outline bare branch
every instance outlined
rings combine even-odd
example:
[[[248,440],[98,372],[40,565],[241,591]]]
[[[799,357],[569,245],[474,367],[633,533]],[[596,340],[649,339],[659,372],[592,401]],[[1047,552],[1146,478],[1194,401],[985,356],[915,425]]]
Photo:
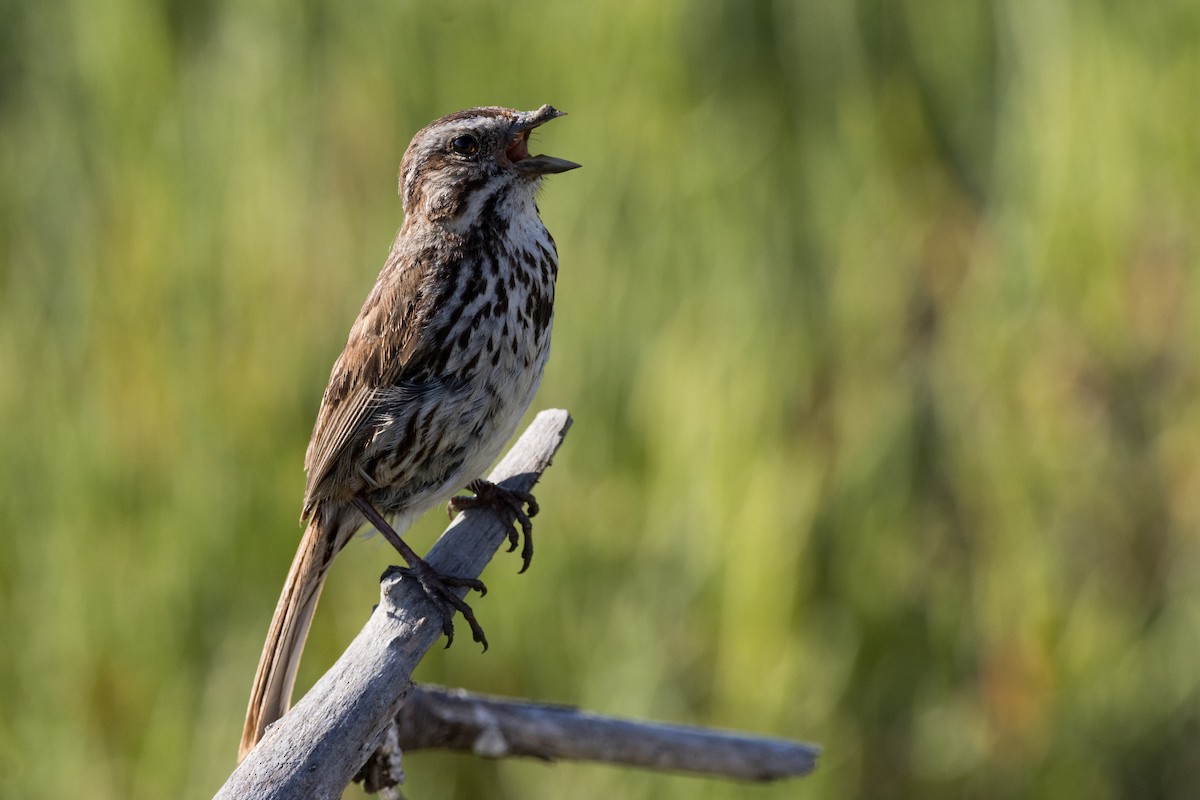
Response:
[[[492,758],[527,756],[547,760],[567,759],[597,761],[667,771],[698,773],[745,780],[768,781],[806,775],[813,770],[821,748],[810,744],[723,731],[614,718],[581,712],[573,707],[522,702],[429,686],[415,686],[397,717],[398,744],[405,752],[438,747]]]
[[[820,751],[814,745],[678,726],[638,722],[588,714],[562,706],[517,702],[412,686],[412,671],[441,634],[441,613],[413,581],[394,576],[383,581],[381,603],[343,655],[292,710],[270,728],[216,796],[217,800],[288,800],[337,798],[381,744],[386,745],[362,779],[383,789],[400,780],[399,750],[438,747],[463,750],[487,757],[527,756],[545,759],[579,759],[763,781],[809,774]],[[442,574],[476,578],[507,537],[507,526],[493,510],[482,509],[463,512],[430,550],[426,560]],[[542,411],[488,478],[508,489],[530,492],[557,450],[572,421],[566,411]]]
[[[217,794],[221,800],[266,800],[290,798],[337,798],[374,750],[409,693],[412,671],[441,634],[441,615],[414,582],[396,577],[383,582],[381,603],[343,655],[292,710],[270,728]],[[440,573],[476,578],[501,544],[507,541],[505,525],[493,511],[483,510],[463,512],[431,549],[426,559]],[[566,411],[542,411],[488,478],[508,489],[529,492],[548,465],[572,422]]]

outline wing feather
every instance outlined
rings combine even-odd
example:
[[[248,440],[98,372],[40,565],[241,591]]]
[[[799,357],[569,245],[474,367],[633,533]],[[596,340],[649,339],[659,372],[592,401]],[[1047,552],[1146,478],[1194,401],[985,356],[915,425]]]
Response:
[[[394,249],[351,329],[345,349],[335,363],[319,411],[305,461],[307,480],[303,515],[307,517],[318,502],[332,495],[331,487],[343,485],[354,468],[355,456],[372,434],[383,401],[414,372],[414,355],[437,308],[443,277],[433,273],[433,260],[423,253],[408,257]]]

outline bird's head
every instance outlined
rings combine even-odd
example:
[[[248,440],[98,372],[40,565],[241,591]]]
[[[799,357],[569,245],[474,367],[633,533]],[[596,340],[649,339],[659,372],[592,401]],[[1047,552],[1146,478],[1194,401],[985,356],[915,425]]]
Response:
[[[532,198],[542,176],[578,168],[580,164],[546,155],[530,155],[528,147],[529,136],[533,129],[564,114],[551,106],[545,105],[534,111],[523,112],[499,107],[480,107],[453,113],[432,122],[414,136],[403,158],[400,169],[400,188],[406,217],[418,216],[429,221],[453,221],[492,197],[503,199],[513,188]]]

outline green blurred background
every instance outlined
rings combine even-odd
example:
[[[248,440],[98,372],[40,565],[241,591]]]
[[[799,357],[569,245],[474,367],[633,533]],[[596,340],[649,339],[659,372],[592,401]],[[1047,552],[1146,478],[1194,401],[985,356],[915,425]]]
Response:
[[[549,180],[540,204],[562,254],[555,349],[536,407],[568,407],[577,423],[541,488],[537,559],[526,576],[504,555],[484,575],[493,591],[475,606],[494,646],[485,656],[468,642],[427,658],[418,679],[629,715],[817,740],[826,750],[816,774],[767,788],[599,767],[414,754],[406,762],[411,797],[498,798],[1187,798],[1200,792],[1200,423],[1196,275],[1200,210],[1200,5],[1191,0],[1130,3],[1051,0],[663,1],[616,4],[66,0],[0,3],[0,760],[2,797],[209,798],[231,770],[251,674],[299,529],[303,453],[329,368],[402,220],[393,176],[409,136],[433,117],[475,104],[556,105],[571,115],[543,130],[537,149],[582,162],[586,169]],[[377,597],[376,576],[394,557],[378,538],[354,543],[335,565],[300,674],[307,687],[353,637]],[[412,537],[425,550],[443,521],[428,518]]]

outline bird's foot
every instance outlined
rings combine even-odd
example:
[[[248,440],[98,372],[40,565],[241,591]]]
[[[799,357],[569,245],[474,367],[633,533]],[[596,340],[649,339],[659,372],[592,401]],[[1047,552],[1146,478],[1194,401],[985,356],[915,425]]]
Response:
[[[447,649],[452,643],[454,638],[453,613],[458,610],[470,626],[474,641],[481,643],[484,651],[488,649],[487,639],[471,608],[452,588],[464,588],[477,591],[482,597],[487,591],[483,582],[477,579],[444,575],[439,573],[424,560],[417,558],[410,567],[390,566],[381,577],[381,581],[397,574],[416,580],[427,598],[438,607],[442,615],[442,631],[447,637]]]
[[[497,511],[507,526],[508,552],[514,551],[520,541],[516,526],[519,522],[524,539],[521,555],[523,564],[519,572],[527,571],[533,554],[531,517],[536,516],[539,507],[532,493],[504,488],[483,479],[476,479],[466,486],[475,496],[456,496],[450,499],[447,505],[448,512],[452,517],[457,513],[468,509],[485,507]]]

